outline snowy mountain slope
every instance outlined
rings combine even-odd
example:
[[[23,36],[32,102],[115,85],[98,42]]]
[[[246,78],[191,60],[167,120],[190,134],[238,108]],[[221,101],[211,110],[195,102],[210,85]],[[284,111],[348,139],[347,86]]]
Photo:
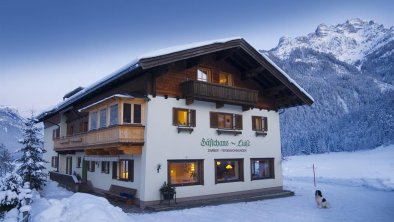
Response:
[[[365,21],[357,18],[355,19],[351,19],[342,24],[334,25],[336,26],[322,24],[318,26],[314,33],[311,33],[305,36],[294,38],[281,38],[277,47],[273,50],[273,54],[280,59],[287,59],[293,50],[299,48],[310,48],[322,53],[333,54],[338,60],[355,65],[360,65],[365,57],[370,54],[375,53],[382,47],[394,41],[394,28],[387,29],[382,25],[378,24],[373,21]]]
[[[386,29],[382,25],[357,19],[347,21],[346,23],[324,29],[318,27],[318,34],[314,33],[303,37],[298,37],[286,43],[282,39],[276,48],[264,52],[315,98],[315,103],[310,107],[298,107],[289,109],[281,116],[282,144],[283,155],[290,155],[304,153],[316,153],[332,151],[367,149],[394,142],[394,74],[391,62],[382,62],[393,56],[391,52],[393,46],[392,29]],[[349,41],[351,35],[354,41]],[[328,47],[335,43],[335,47]],[[371,52],[365,49],[373,49]]]
[[[18,141],[22,136],[23,118],[24,117],[21,117],[16,109],[5,106],[0,106],[0,143],[4,144],[7,149],[15,156],[14,152],[21,147],[21,146]]]

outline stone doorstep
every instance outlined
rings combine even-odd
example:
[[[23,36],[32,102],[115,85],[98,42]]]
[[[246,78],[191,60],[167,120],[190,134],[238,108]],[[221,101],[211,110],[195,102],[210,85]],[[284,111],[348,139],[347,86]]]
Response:
[[[160,205],[155,205],[147,206],[146,209],[147,210],[155,212],[164,211],[184,209],[191,208],[206,206],[212,206],[224,204],[244,202],[248,202],[262,200],[266,199],[281,198],[285,197],[294,196],[294,192],[285,190],[281,192],[272,193],[264,194],[259,193],[257,194],[249,194],[239,195],[228,197],[223,197],[219,199],[209,199],[183,202],[179,202],[176,204],[172,201],[170,205],[166,202],[164,202]]]

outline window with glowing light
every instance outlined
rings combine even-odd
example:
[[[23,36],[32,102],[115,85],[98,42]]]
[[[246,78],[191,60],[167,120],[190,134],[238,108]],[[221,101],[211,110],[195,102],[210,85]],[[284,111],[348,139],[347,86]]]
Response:
[[[177,108],[173,108],[173,125],[176,126],[182,126],[195,127],[196,125],[196,110]]]
[[[168,163],[168,180],[170,184],[174,186],[197,185],[202,185],[203,183],[203,160],[169,160]]]
[[[243,159],[216,159],[215,162],[215,182],[218,183],[234,182],[238,181],[242,181],[244,180],[243,171]]]
[[[231,74],[223,72],[220,72],[219,77],[219,83],[223,85],[231,86],[233,85],[232,76]]]
[[[133,160],[120,160],[119,163],[119,180],[133,181]]]
[[[259,159],[251,159],[251,179],[253,180],[266,179],[270,179],[274,178],[274,158],[263,158]]]

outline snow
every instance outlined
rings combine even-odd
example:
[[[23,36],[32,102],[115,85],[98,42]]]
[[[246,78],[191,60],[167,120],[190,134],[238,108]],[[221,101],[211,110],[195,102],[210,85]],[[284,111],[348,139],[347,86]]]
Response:
[[[384,93],[388,91],[394,91],[394,86],[388,83],[383,82],[376,79],[374,79],[374,83],[379,87],[381,93]]]
[[[349,113],[349,110],[347,105],[343,99],[338,94],[337,96],[337,100],[340,105],[341,105],[344,110],[345,113]]]
[[[15,209],[12,209],[8,212],[6,213],[4,218],[3,221],[4,222],[18,222],[18,216],[19,212],[18,209],[14,208]]]
[[[218,43],[225,43],[230,41],[242,39],[241,37],[230,37],[232,38],[228,38],[213,40],[198,42],[193,43],[189,44],[175,46],[162,49],[154,51],[144,54],[139,57],[138,56],[138,60],[149,58],[157,57],[163,55],[170,54],[175,52],[182,51],[199,47]]]
[[[121,76],[128,72],[127,71],[135,69],[139,67],[139,61],[143,59],[152,58],[180,51],[182,51],[208,45],[220,43],[225,43],[230,41],[243,39],[240,37],[233,37],[231,38],[226,38],[222,39],[199,42],[171,47],[147,53],[137,57],[131,62],[118,70],[107,76],[99,80],[87,87],[81,90],[73,95],[67,99],[61,102],[56,105],[46,109],[46,110],[41,112],[37,117],[39,119],[49,114],[57,111],[67,106],[104,85],[108,82]],[[265,59],[277,69],[293,84],[298,88],[305,94],[313,101],[313,98],[301,87],[271,60],[267,56],[260,53]],[[86,107],[80,110],[87,108]]]
[[[363,59],[367,55],[374,52],[394,39],[393,36],[393,28],[388,29],[383,26],[372,21],[366,21],[359,19],[351,19],[342,24],[334,25],[336,26],[322,24],[318,26],[315,32],[304,36],[294,38],[284,37],[281,38],[277,47],[273,51],[276,56],[282,59],[286,59],[294,49],[301,48],[310,48],[325,53],[332,54],[341,61],[351,64],[355,64]]]
[[[79,109],[78,112],[81,112],[96,105],[108,100],[115,98],[127,98],[132,99],[136,97],[134,97],[129,95],[123,94],[114,94],[114,95],[107,97],[101,100],[87,106]]]
[[[268,56],[264,55],[264,53],[260,53],[264,58],[280,72],[287,78],[289,82],[290,82],[294,85],[308,97],[314,102],[314,101],[313,97],[309,94],[300,86],[285,72],[270,59],[269,58]]]
[[[126,214],[119,208],[110,205],[106,199],[86,194],[70,192],[56,186],[56,182],[50,182],[43,190],[43,198],[37,197],[33,203],[31,213],[31,222],[51,221],[55,222],[60,221],[137,221],[152,222],[161,221],[165,222],[182,221],[210,221],[300,221],[304,222],[313,221],[391,221],[394,216],[394,159],[394,145],[366,151],[349,152],[289,157],[282,162],[284,171],[284,188],[295,191],[294,197],[221,205],[154,213],[134,213]],[[315,164],[317,180],[317,188],[322,190],[323,195],[332,206],[328,209],[317,208],[314,198],[314,192],[312,164]]]

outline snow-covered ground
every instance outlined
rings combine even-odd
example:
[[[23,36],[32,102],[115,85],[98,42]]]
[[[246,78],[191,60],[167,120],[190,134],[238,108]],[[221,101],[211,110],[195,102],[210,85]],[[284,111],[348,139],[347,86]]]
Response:
[[[86,194],[74,194],[57,187],[53,182],[45,189],[41,197],[37,197],[34,201],[31,213],[33,222],[49,221],[53,222],[80,221],[108,221],[112,222],[133,221],[242,221],[359,221],[393,221],[394,215],[394,145],[378,148],[374,150],[349,153],[334,153],[317,155],[289,157],[283,164],[285,179],[285,188],[295,191],[295,196],[286,198],[259,201],[244,203],[228,204],[157,213],[126,214],[119,208],[112,206],[105,199]],[[332,206],[328,209],[321,209],[316,206],[314,199],[314,192],[312,164],[316,166],[317,185]]]

